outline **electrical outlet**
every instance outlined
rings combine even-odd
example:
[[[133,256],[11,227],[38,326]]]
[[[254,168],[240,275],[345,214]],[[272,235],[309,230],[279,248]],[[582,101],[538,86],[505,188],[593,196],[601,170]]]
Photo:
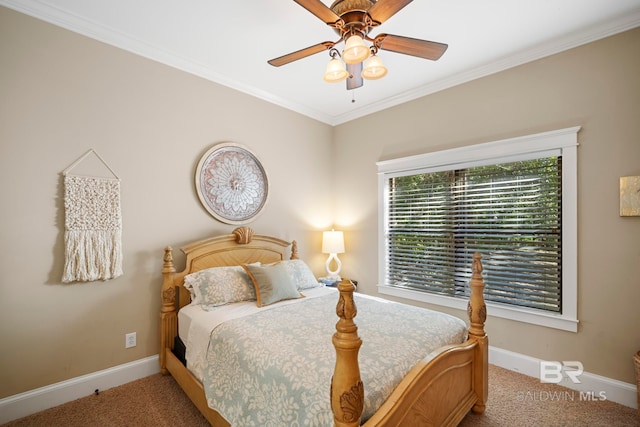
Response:
[[[132,332],[134,333],[129,333],[125,335],[125,348],[129,348],[137,346],[136,345],[136,340],[137,340],[136,336],[136,332]]]

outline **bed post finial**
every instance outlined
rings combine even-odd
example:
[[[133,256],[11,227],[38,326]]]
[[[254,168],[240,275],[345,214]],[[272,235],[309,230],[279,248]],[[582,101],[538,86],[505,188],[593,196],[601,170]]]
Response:
[[[236,243],[241,244],[246,244],[250,243],[253,237],[254,232],[252,228],[246,227],[239,227],[235,229],[231,232],[235,235],[236,239]]]
[[[473,256],[472,271],[472,277],[470,281],[471,295],[468,305],[468,313],[470,322],[469,333],[469,338],[474,339],[477,343],[474,359],[474,388],[477,398],[476,402],[472,408],[473,412],[479,414],[485,411],[488,394],[488,339],[484,327],[487,315],[486,306],[483,293],[485,286],[482,276],[483,267],[481,261],[482,257],[480,253],[476,252]]]
[[[164,251],[162,275],[163,274],[162,302],[161,313],[175,311],[175,289],[173,285],[173,275],[176,271],[173,262],[172,248],[168,245]]]
[[[331,383],[331,407],[334,414],[334,426],[339,427],[354,427],[359,426],[364,405],[364,387],[361,379],[358,361],[358,353],[362,342],[357,333],[357,327],[353,320],[357,314],[357,310],[353,297],[354,285],[350,280],[344,279],[338,285],[340,296],[336,309],[339,319],[336,325],[336,331],[332,339],[336,352],[336,363]]]
[[[168,374],[166,366],[166,350],[170,351],[173,347],[173,340],[177,334],[176,297],[176,292],[173,278],[176,271],[173,262],[172,248],[168,245],[164,251],[162,274],[163,274],[163,282],[161,294],[161,298],[162,304],[160,316],[161,318],[159,359],[161,371],[164,376]]]
[[[291,244],[291,256],[290,258],[291,260],[298,259],[298,252],[297,241],[295,240],[293,240]]]
[[[470,283],[471,297],[468,303],[468,314],[470,322],[469,334],[476,336],[481,337],[486,336],[484,326],[487,317],[486,306],[483,294],[485,286],[482,276],[483,267],[481,261],[482,257],[480,253],[476,252],[473,256],[472,271],[472,277]]]

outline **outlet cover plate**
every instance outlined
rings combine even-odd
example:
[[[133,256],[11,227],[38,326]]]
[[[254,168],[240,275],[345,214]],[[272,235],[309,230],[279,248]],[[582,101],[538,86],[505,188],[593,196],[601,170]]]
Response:
[[[125,348],[131,348],[136,346],[137,337],[135,332],[131,333],[129,333],[125,335]]]

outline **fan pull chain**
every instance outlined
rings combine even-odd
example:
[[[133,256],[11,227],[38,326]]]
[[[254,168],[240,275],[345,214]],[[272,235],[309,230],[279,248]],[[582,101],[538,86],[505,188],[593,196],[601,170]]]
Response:
[[[350,102],[354,103],[356,102],[355,97],[355,91],[352,91],[352,101]]]

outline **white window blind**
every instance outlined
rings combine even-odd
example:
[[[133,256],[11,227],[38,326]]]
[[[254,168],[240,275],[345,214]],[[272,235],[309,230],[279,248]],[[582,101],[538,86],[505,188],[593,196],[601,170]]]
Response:
[[[380,224],[379,245],[380,256],[379,289],[381,293],[458,308],[466,308],[473,252],[481,252],[483,259],[486,301],[491,315],[577,332],[577,131],[577,127],[455,149],[378,162]]]
[[[561,227],[561,157],[544,158],[447,171],[415,174],[389,178],[388,223],[388,266],[386,282],[390,285],[410,288],[440,294],[468,298],[472,256],[475,251],[483,252],[486,285],[485,300],[561,313],[561,256],[562,250]]]

